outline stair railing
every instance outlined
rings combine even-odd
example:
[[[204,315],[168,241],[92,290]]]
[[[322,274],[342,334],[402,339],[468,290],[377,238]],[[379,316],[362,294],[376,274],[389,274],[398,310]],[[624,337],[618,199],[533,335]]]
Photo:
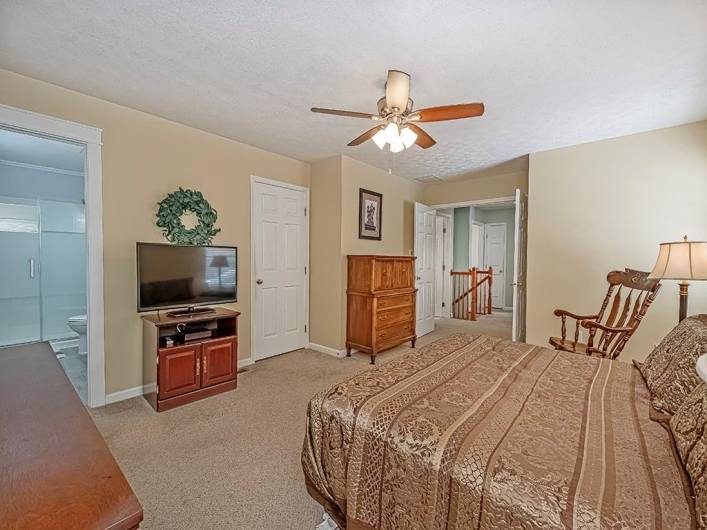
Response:
[[[480,269],[475,267],[465,271],[451,271],[453,296],[452,297],[452,318],[476,321],[479,315],[492,314],[492,295],[493,275],[492,268]]]

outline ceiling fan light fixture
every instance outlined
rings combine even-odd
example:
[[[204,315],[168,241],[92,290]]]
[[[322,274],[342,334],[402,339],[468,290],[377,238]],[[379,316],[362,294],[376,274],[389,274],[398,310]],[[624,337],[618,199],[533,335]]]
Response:
[[[413,101],[410,97],[410,74],[397,70],[389,70],[385,85],[385,95],[377,101],[377,114],[315,107],[311,108],[311,112],[363,119],[373,121],[375,125],[348,143],[348,147],[358,146],[372,139],[379,149],[384,149],[386,144],[390,144],[390,152],[397,153],[416,145],[423,149],[428,149],[436,145],[436,141],[418,125],[430,122],[443,122],[483,116],[485,108],[482,102],[445,105],[414,110]]]
[[[400,138],[405,148],[410,148],[416,141],[418,136],[412,129],[408,127],[404,127],[400,133]]]
[[[398,142],[400,140],[399,131],[397,124],[392,122],[386,126],[385,131],[385,137],[386,141],[392,145],[394,142]]]
[[[402,112],[407,108],[409,98],[410,82],[410,75],[404,72],[396,70],[389,70],[386,85],[386,105],[391,111],[395,108]]]
[[[395,141],[390,143],[390,152],[395,153],[401,152],[405,149],[405,145],[404,144],[400,138],[399,138]]]
[[[386,143],[386,134],[384,130],[385,129],[380,129],[372,138],[372,139],[379,149],[383,149]]]

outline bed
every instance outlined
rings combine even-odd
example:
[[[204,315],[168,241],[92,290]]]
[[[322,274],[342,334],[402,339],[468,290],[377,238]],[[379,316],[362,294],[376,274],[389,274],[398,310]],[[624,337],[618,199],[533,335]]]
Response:
[[[606,528],[679,529],[695,527],[690,484],[679,462],[668,428],[651,419],[649,393],[638,369],[631,364],[590,357],[490,337],[456,334],[344,381],[315,396],[309,404],[302,462],[308,491],[343,530],[426,529]]]

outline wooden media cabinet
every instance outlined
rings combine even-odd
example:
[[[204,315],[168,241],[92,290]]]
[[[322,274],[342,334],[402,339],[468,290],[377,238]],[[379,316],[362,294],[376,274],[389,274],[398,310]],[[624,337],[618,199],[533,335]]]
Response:
[[[158,412],[179,406],[226,391],[235,389],[237,385],[237,360],[238,340],[237,323],[239,312],[217,307],[213,312],[201,313],[185,316],[170,316],[166,313],[143,315],[143,386],[150,388],[153,384],[155,389],[143,396]],[[209,331],[210,337],[193,340],[184,340],[185,334],[195,331]],[[168,338],[175,343],[171,346],[167,345]]]

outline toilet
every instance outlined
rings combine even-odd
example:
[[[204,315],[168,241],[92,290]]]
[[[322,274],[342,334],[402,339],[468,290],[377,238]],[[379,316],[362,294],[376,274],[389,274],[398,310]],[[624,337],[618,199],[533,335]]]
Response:
[[[69,327],[79,335],[79,342],[78,351],[80,355],[87,355],[87,315],[83,314],[83,315],[70,316],[67,323]]]

